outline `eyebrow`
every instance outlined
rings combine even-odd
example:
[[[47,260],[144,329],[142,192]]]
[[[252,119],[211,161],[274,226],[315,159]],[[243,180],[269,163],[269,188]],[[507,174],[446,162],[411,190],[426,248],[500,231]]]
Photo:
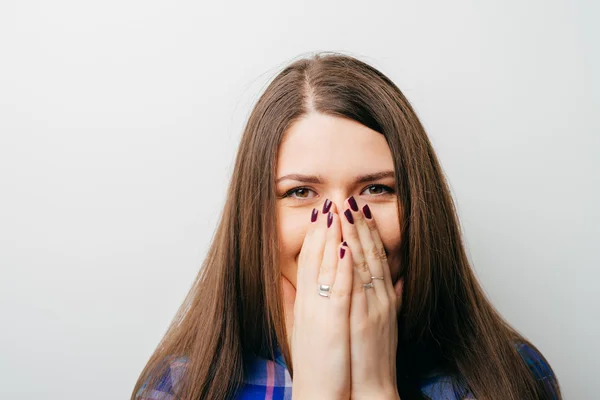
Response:
[[[324,182],[318,175],[308,175],[293,173],[281,177],[276,180],[276,184],[284,180],[292,180],[306,183],[321,184]],[[355,183],[362,183],[374,181],[385,178],[390,177],[394,177],[395,175],[394,171],[390,170],[367,174],[355,177]]]

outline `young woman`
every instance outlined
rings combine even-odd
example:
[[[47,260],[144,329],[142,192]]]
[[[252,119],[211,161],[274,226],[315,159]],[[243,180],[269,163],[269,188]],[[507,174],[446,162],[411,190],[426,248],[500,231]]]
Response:
[[[132,399],[345,399],[562,399],[554,372],[538,349],[503,319],[486,297],[472,271],[465,252],[455,208],[441,168],[421,123],[402,92],[383,73],[352,57],[327,52],[294,62],[277,75],[254,107],[242,137],[223,213],[210,249],[196,281],[167,332],[143,370],[132,393]]]

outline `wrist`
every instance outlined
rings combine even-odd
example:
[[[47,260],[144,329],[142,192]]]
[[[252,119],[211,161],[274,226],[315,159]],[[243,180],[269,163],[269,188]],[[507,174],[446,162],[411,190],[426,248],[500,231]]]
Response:
[[[347,394],[345,395],[341,395],[330,393],[325,393],[324,391],[320,390],[315,393],[311,393],[310,391],[300,390],[292,390],[291,400],[312,400],[316,399],[339,400],[349,400],[351,397]],[[374,400],[371,397],[370,400]]]
[[[386,389],[375,392],[357,395],[353,393],[350,400],[401,400],[397,389],[393,389]]]

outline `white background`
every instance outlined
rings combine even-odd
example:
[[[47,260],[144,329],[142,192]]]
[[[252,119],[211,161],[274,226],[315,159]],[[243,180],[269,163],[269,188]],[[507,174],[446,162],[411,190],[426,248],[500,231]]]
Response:
[[[506,318],[541,349],[556,371],[567,399],[597,399],[597,365],[600,355],[599,251],[600,227],[600,165],[598,1],[396,1],[226,2],[113,0],[97,1],[0,1],[0,399],[126,399],[146,361],[164,333],[199,269],[221,210],[241,130],[254,101],[271,78],[293,58],[319,50],[341,51],[371,63],[395,81],[413,104],[429,134],[452,186],[474,268],[491,299]]]

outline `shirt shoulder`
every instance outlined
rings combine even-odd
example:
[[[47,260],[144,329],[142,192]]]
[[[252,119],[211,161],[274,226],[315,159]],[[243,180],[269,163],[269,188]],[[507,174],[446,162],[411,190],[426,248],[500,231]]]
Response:
[[[292,392],[292,380],[284,361],[280,350],[276,347],[274,360],[269,359],[248,353],[244,354],[244,367],[245,373],[244,384],[239,391],[235,399],[238,400],[263,400],[267,399],[278,400],[291,400]]]
[[[439,373],[432,373],[421,382],[420,389],[423,394],[434,400],[451,400],[474,399],[475,398],[466,385],[461,384],[455,377]]]
[[[233,399],[237,400],[291,400],[292,390],[292,382],[291,377],[279,350],[276,350],[274,360],[267,359],[250,353],[245,353],[243,358],[244,364],[244,382]],[[175,400],[175,393],[185,372],[187,361],[187,357],[181,357],[172,361],[166,372],[151,390],[147,390],[148,380],[143,384],[136,394],[135,400]]]
[[[554,399],[558,399],[558,381],[545,357],[537,350],[533,347],[525,343],[516,343],[517,349],[521,357],[525,361],[536,380],[541,382],[549,398]]]
[[[535,349],[531,346],[525,343],[518,343],[516,346],[518,351],[522,358],[527,364],[529,368],[538,380],[546,378],[553,376],[552,370],[550,366],[541,353]]]
[[[187,357],[180,357],[170,362],[170,363],[168,368],[158,381],[155,387],[148,389],[149,379],[145,381],[135,395],[135,400],[175,400],[175,393],[179,385],[187,365]]]
[[[434,400],[448,400],[471,399],[475,398],[467,386],[462,384],[454,377],[440,373],[433,372],[421,382],[421,391],[430,398]],[[556,387],[556,379],[551,368],[541,353],[529,345],[523,342],[515,342],[514,344],[521,357],[527,364],[535,379],[542,382],[546,390],[554,399],[558,398]]]

